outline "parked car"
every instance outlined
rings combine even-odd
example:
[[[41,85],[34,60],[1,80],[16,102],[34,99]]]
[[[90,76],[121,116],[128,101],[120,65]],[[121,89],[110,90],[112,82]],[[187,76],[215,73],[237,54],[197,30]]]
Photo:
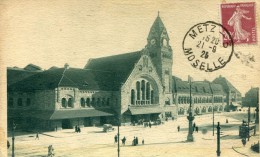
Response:
[[[104,124],[103,127],[103,131],[105,132],[114,131],[115,130],[111,124]]]

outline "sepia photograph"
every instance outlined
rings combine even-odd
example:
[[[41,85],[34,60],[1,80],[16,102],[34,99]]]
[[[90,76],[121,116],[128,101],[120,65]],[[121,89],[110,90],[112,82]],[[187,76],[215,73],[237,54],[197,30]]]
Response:
[[[259,156],[259,99],[260,73],[259,20],[260,0],[214,0],[210,1],[196,0],[191,1],[143,0],[94,0],[1,0],[0,5],[0,92],[0,157],[166,157],[250,157]]]

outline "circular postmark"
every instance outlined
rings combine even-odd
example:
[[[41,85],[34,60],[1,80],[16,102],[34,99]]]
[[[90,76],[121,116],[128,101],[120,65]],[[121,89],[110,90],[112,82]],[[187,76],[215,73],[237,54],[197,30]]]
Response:
[[[190,29],[186,34],[182,43],[184,54],[187,58],[190,63],[193,67],[206,72],[212,72],[219,69],[224,67],[230,60],[232,56],[234,48],[234,44],[231,36],[229,32],[222,25],[212,21],[208,21],[206,22],[197,24],[190,28]],[[229,36],[228,40],[222,41],[222,36]]]

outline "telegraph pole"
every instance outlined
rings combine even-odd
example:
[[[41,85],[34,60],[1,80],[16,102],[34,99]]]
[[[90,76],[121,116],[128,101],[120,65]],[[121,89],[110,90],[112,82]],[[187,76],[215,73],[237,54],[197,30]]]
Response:
[[[191,108],[192,103],[191,90],[191,77],[189,76],[190,91],[190,105],[189,109],[190,107],[189,116],[187,116],[187,118],[189,121],[189,129],[187,139],[188,142],[193,142],[194,141],[193,132],[192,124],[194,119],[194,116],[192,114],[192,106]]]
[[[220,131],[221,127],[220,129],[220,124],[218,121],[217,130],[217,149],[216,153],[217,151],[217,156],[219,157],[221,153],[220,148]]]
[[[118,116],[118,157],[120,157],[120,129],[119,131],[120,127],[120,113]]]
[[[250,138],[250,105],[249,103],[248,114],[248,142]]]
[[[214,121],[214,96],[212,94],[212,100],[213,114],[213,127],[212,125],[213,131],[213,137],[214,135],[214,128],[215,130],[214,126],[215,128]]]
[[[12,157],[15,157],[14,150],[15,149],[14,146],[14,141],[15,139],[14,134],[16,126],[16,125],[13,120],[12,129]]]

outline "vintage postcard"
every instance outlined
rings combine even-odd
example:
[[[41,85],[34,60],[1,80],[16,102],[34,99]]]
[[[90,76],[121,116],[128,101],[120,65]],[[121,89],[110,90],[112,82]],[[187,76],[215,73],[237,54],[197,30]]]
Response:
[[[208,1],[198,0],[190,1],[142,0],[99,0],[95,1],[87,0],[1,0],[0,5],[0,61],[1,75],[0,88],[1,92],[0,103],[0,157],[7,157],[120,157],[208,157],[221,156],[226,157],[259,156],[259,103],[260,71],[259,20],[260,0],[214,0]]]

